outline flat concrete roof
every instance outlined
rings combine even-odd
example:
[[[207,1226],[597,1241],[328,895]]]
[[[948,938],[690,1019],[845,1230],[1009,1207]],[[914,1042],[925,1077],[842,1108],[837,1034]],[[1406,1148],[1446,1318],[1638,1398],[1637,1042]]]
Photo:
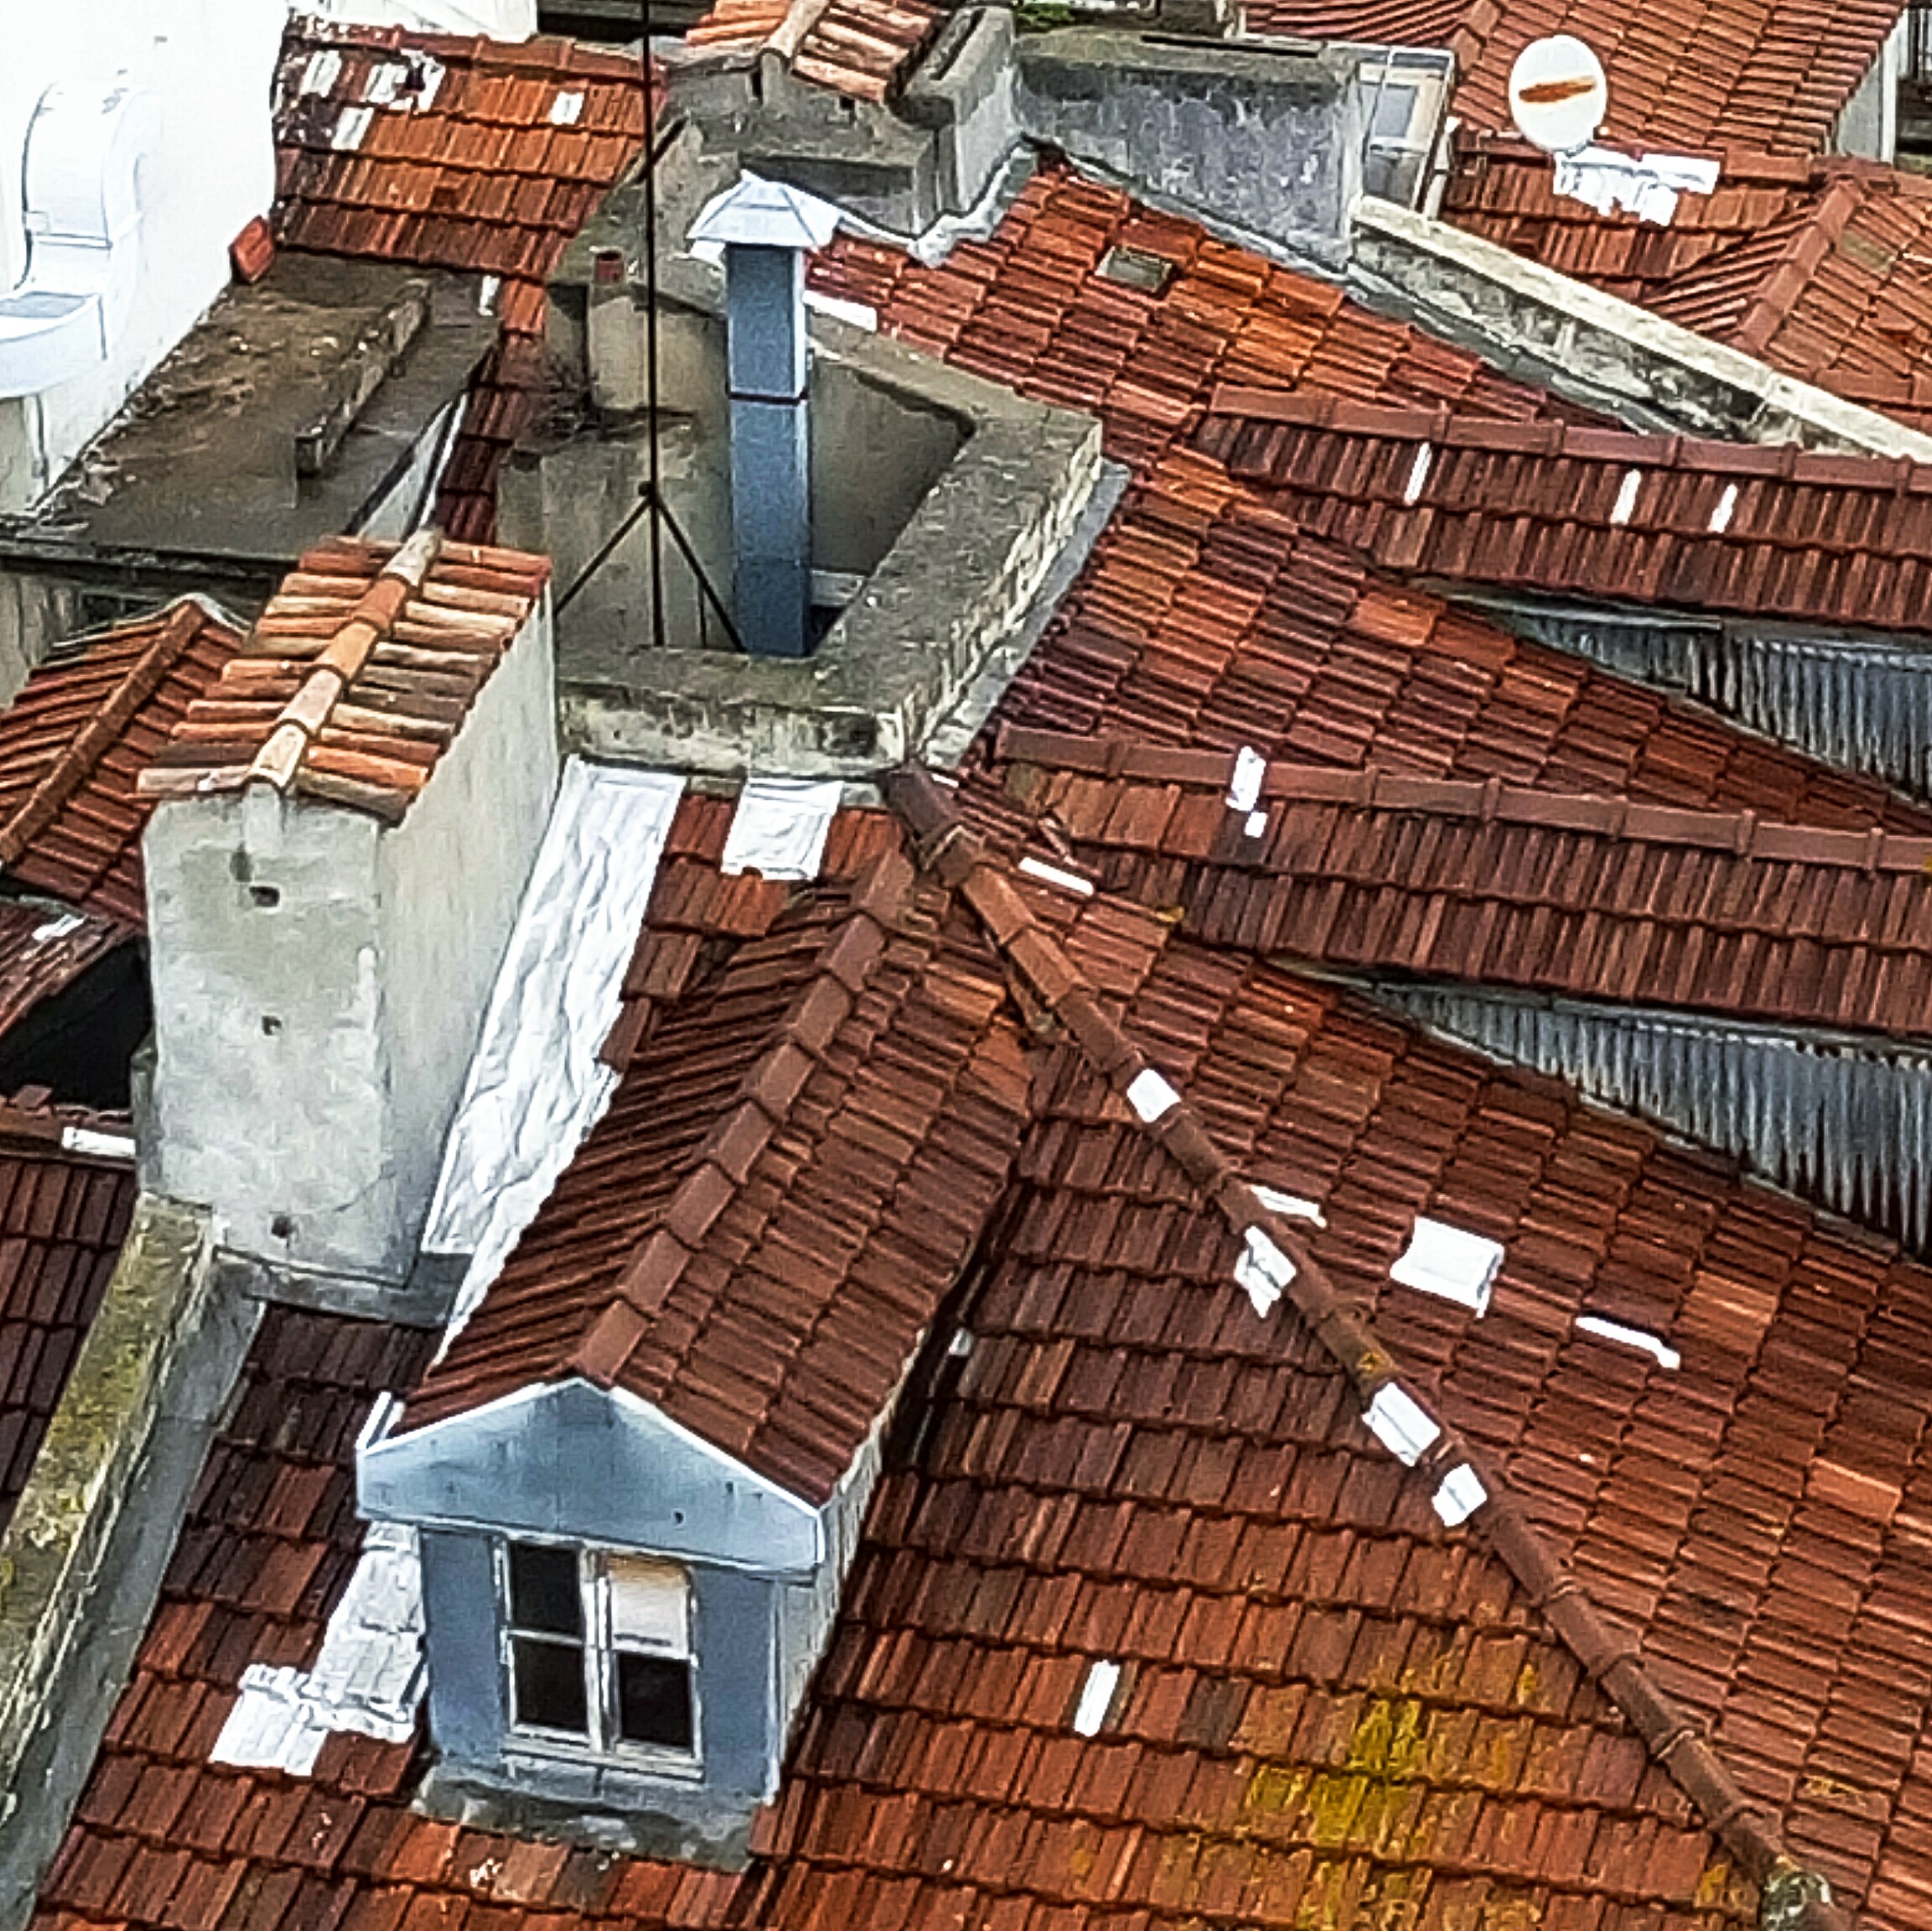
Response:
[[[259,283],[232,286],[152,375],[35,514],[0,522],[0,533],[60,539],[80,550],[186,551],[205,556],[289,560],[319,538],[357,530],[401,479],[438,414],[460,394],[496,335],[496,319],[480,310],[479,278],[366,262],[283,252]]]

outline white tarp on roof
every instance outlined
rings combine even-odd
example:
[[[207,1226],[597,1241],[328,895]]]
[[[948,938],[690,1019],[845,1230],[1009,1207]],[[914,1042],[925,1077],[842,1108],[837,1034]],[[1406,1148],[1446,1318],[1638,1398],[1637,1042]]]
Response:
[[[569,760],[495,989],[444,1158],[423,1243],[425,1253],[473,1256],[448,1331],[452,1336],[467,1318],[609,1099],[614,1077],[598,1056],[618,1014],[621,989],[683,784],[679,776]]]
[[[771,880],[813,880],[818,876],[830,826],[839,807],[843,788],[839,781],[753,777],[745,782],[736,804],[720,866],[727,876],[755,871]]]

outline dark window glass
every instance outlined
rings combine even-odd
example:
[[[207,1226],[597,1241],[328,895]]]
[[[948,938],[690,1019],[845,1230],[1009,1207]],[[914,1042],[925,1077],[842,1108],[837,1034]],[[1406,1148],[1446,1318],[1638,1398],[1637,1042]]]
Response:
[[[623,1741],[685,1751],[693,1747],[693,1732],[689,1665],[683,1661],[620,1651],[615,1655],[618,1731]]]
[[[508,1549],[512,1626],[518,1629],[538,1630],[580,1639],[584,1633],[583,1607],[577,1553],[572,1549],[512,1543]]]
[[[583,1648],[579,1645],[520,1637],[512,1638],[515,1721],[519,1724],[584,1735],[589,1731]]]

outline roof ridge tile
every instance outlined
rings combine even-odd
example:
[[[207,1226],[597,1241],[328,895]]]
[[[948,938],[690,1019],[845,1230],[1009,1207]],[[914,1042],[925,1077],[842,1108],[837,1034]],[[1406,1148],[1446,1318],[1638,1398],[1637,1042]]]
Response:
[[[1479,1459],[1453,1427],[1416,1399],[1374,1326],[1312,1258],[1292,1221],[1267,1207],[1215,1143],[1195,1107],[1166,1082],[1119,1024],[1107,1016],[1083,975],[1060,953],[1067,989],[1047,1004],[1113,1088],[1220,1212],[1275,1295],[1285,1295],[1356,1390],[1367,1412],[1391,1389],[1435,1432],[1410,1462],[1445,1479],[1468,1470],[1479,1485],[1479,1498],[1459,1518],[1476,1522],[1495,1553],[1549,1624],[1637,1730],[1650,1755],[1673,1776],[1753,1884],[1810,1876],[1791,1858],[1687,1712],[1662,1689],[1627,1639],[1619,1637],[1486,1461]],[[958,820],[929,772],[902,766],[883,781],[888,800],[906,821],[923,859],[978,911],[980,898],[1004,877],[976,836]],[[1057,954],[1060,947],[1028,914],[1032,935]],[[1847,1922],[1830,1907],[1816,1921],[1820,1927]]]

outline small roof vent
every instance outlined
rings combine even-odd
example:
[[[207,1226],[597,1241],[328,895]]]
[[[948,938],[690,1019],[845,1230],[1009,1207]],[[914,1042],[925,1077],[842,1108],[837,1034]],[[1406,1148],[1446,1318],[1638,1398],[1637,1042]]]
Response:
[[[1505,1256],[1503,1246],[1493,1241],[1436,1220],[1417,1217],[1409,1247],[1390,1269],[1391,1277],[1400,1284],[1459,1303],[1480,1316],[1487,1311],[1494,1280]]]
[[[1176,264],[1169,259],[1146,251],[1117,245],[1109,249],[1098,265],[1098,273],[1102,278],[1151,296],[1162,293],[1175,273]]]

